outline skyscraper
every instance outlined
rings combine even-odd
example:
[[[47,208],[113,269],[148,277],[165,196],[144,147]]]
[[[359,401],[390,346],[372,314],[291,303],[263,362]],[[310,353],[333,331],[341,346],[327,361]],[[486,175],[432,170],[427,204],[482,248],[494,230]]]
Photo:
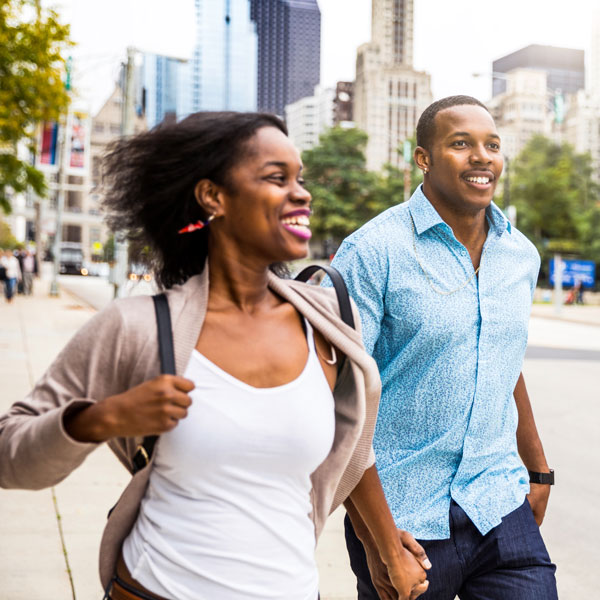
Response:
[[[547,77],[547,85],[550,90],[559,90],[563,93],[574,93],[584,88],[585,81],[584,50],[539,45],[533,44],[493,61],[492,68],[493,72],[506,74],[515,69],[524,68],[546,71]],[[493,77],[493,97],[506,91],[506,77]]]
[[[257,67],[257,41],[256,26],[250,18],[250,5],[248,0],[195,0],[196,12],[197,39],[192,62],[191,101],[191,111],[212,110],[256,111]]]
[[[356,67],[356,80],[354,94],[354,118],[357,127],[368,133],[366,153],[368,169],[377,170],[387,163],[400,167],[404,166],[402,154],[399,148],[404,141],[414,136],[417,122],[422,112],[430,103],[432,99],[429,74],[413,70],[413,0],[372,0],[372,40],[358,48]]]
[[[137,100],[138,104],[143,110],[148,127],[151,128],[160,123],[166,118],[171,119],[181,119],[191,112],[189,86],[191,75],[190,63],[186,60],[167,56],[145,53],[142,57],[142,63],[138,71],[137,83],[138,87]]]
[[[258,85],[257,89],[258,109],[274,113],[283,116],[285,106],[303,97],[312,96],[314,88],[320,81],[320,29],[321,15],[317,0],[250,0],[251,10],[251,17],[256,24],[258,36]]]

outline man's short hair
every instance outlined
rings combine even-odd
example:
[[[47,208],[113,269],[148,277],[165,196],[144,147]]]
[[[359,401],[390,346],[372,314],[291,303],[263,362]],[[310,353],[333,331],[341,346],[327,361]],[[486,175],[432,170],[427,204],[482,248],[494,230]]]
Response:
[[[435,135],[435,117],[441,111],[455,106],[472,105],[480,106],[489,112],[486,106],[474,97],[463,95],[454,95],[438,100],[427,107],[420,117],[416,129],[416,137],[417,145],[429,151]]]

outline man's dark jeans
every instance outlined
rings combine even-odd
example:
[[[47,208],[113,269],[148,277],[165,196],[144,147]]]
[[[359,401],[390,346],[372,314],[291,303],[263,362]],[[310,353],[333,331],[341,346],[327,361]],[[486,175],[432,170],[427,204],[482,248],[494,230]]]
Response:
[[[556,567],[551,562],[527,499],[523,505],[505,517],[500,524],[483,537],[462,509],[452,500],[450,508],[450,523],[451,537],[446,540],[419,540],[433,566],[428,572],[429,588],[418,600],[453,600],[457,594],[461,600],[557,600],[555,573]],[[347,515],[345,522],[346,541],[352,569],[357,577],[358,600],[379,600],[378,595],[371,581],[362,544],[356,536]]]

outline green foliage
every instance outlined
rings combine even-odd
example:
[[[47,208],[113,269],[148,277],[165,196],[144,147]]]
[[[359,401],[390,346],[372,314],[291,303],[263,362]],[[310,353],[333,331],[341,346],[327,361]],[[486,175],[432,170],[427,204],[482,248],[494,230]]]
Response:
[[[388,164],[380,173],[371,172],[366,169],[365,150],[368,136],[360,130],[334,127],[321,136],[319,145],[303,153],[303,159],[307,186],[313,197],[314,214],[311,219],[311,228],[316,239],[336,244],[374,217],[388,208],[403,201],[404,195],[404,172]],[[413,164],[411,174],[411,194],[422,179],[420,172]]]
[[[16,239],[13,235],[9,225],[0,219],[0,250],[7,249],[14,249],[18,243]]]
[[[366,169],[365,150],[368,135],[357,129],[345,129],[335,126],[320,137],[320,145],[303,153],[303,159],[308,190],[312,193],[314,213],[311,222],[311,228],[316,237],[320,239],[332,238],[338,240],[342,239],[363,224],[371,216],[370,195],[375,176]]]
[[[69,40],[69,27],[61,24],[55,11],[41,8],[40,0],[0,0],[0,206],[6,213],[11,209],[8,200],[11,190],[19,192],[31,187],[39,196],[45,193],[45,183],[41,173],[16,156],[17,143],[24,142],[31,153],[35,151],[36,128],[43,121],[58,120],[68,105],[68,96],[62,80],[65,62],[60,54],[72,44]]]
[[[512,173],[510,189],[511,203],[517,207],[517,225],[536,245],[545,262],[554,251],[577,255],[583,258],[600,261],[600,187],[592,178],[592,167],[590,155],[578,154],[567,144],[558,145],[543,136],[534,136],[511,166]]]
[[[105,262],[112,263],[115,261],[115,242],[114,235],[110,235],[106,241],[103,247],[103,259]]]

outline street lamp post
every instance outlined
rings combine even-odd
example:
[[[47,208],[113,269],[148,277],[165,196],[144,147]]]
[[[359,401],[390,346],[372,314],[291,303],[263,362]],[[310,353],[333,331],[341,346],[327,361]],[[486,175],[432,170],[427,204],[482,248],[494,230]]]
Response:
[[[63,123],[58,122],[58,146],[59,150],[58,159],[57,182],[58,188],[57,193],[57,197],[55,234],[53,248],[53,275],[49,292],[49,296],[58,296],[59,292],[58,275],[60,271],[60,264],[62,237],[62,218],[64,210],[64,205],[66,178],[66,172],[65,163],[66,159],[67,131],[69,121],[68,112]],[[71,80],[72,58],[68,57],[66,64],[65,90],[69,93],[71,89]]]
[[[132,47],[128,47],[124,89],[123,94],[122,112],[121,133],[123,137],[132,135],[134,131],[134,120],[135,116],[134,97],[134,75],[136,50]],[[128,261],[128,244],[126,239],[115,236],[115,251],[114,298],[126,296],[126,288],[125,284],[127,279]]]

